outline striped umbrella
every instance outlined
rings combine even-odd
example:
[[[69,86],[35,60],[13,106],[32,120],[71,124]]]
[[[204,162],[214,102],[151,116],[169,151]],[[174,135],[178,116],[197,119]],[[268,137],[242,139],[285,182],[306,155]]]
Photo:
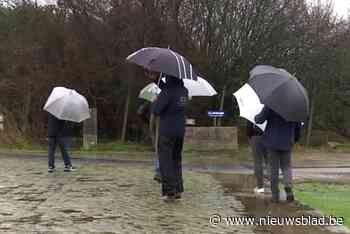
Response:
[[[176,77],[182,79],[186,79],[197,80],[198,75],[194,70],[193,66],[191,64],[186,58],[170,49],[165,48],[153,47],[149,47],[147,48],[143,48],[133,53],[126,58],[127,61],[138,65],[142,67],[151,71],[159,72]]]

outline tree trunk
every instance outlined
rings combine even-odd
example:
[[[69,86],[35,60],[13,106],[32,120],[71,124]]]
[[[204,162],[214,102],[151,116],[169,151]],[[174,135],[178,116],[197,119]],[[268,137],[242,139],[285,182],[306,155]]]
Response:
[[[125,105],[124,116],[122,131],[121,140],[123,142],[125,142],[126,138],[127,126],[128,119],[129,107],[130,99],[131,91],[130,93],[131,87],[130,89],[130,84],[129,84],[127,96]]]
[[[23,107],[23,111],[21,127],[21,131],[26,135],[28,133],[29,125],[29,118],[31,109],[32,97],[31,91],[29,90],[27,95],[25,99],[25,102]]]
[[[121,141],[124,142],[125,142],[126,139],[127,127],[128,118],[129,108],[130,101],[131,91],[132,78],[133,74],[130,72],[129,71],[130,76],[128,84],[128,88],[126,100],[125,104],[124,117],[122,130]]]
[[[306,146],[309,146],[310,144],[311,137],[312,131],[313,122],[314,108],[314,99],[312,99],[312,101],[310,103],[311,107],[310,105],[310,117],[309,119],[307,131]]]
[[[220,111],[223,111],[224,106],[224,102],[226,90],[226,86],[223,87],[223,88],[220,104]],[[217,126],[221,126],[221,122],[222,118],[218,118],[217,125]]]

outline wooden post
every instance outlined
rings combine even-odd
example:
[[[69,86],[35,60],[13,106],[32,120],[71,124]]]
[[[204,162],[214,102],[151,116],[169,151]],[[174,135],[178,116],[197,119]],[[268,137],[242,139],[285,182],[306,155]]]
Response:
[[[97,109],[95,108],[91,108],[90,111],[91,118],[84,121],[83,126],[83,146],[85,149],[89,149],[92,145],[93,146],[97,145],[98,141],[98,136],[97,118]]]
[[[4,119],[3,114],[0,114],[0,131],[3,131],[4,129]]]

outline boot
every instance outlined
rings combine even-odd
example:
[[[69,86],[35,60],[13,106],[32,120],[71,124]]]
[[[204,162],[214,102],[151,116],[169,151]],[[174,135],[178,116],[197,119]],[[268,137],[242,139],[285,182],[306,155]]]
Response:
[[[286,197],[287,202],[293,202],[294,200],[294,195],[291,187],[285,187]]]
[[[271,202],[274,203],[279,203],[279,193],[272,193],[272,195]]]

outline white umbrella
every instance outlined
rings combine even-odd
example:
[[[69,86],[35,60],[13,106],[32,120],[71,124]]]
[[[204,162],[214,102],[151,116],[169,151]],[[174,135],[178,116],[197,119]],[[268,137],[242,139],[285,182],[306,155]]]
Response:
[[[213,96],[217,94],[217,93],[213,87],[204,79],[200,77],[197,77],[197,81],[188,79],[183,79],[184,85],[187,89],[190,97],[197,96]],[[138,97],[149,101],[152,102],[156,99],[161,90],[155,83],[150,83],[141,90]],[[162,78],[162,82],[166,82],[165,78]]]
[[[260,101],[259,98],[253,89],[247,84],[243,86],[233,94],[235,97],[238,103],[240,111],[240,116],[248,120],[256,125],[261,129],[264,131],[266,127],[267,122],[266,121],[262,124],[259,124],[255,123],[255,116],[260,113],[264,106]]]
[[[216,90],[211,86],[209,82],[204,79],[200,77],[197,77],[197,81],[188,79],[183,79],[184,85],[188,90],[189,94],[190,97],[195,96],[213,96],[217,94]]]
[[[161,90],[156,84],[152,82],[143,88],[140,92],[138,97],[144,99],[148,101],[153,102],[161,91]]]
[[[90,114],[89,107],[88,103],[84,96],[81,95],[74,90],[61,87],[55,87],[51,93],[43,109],[47,111],[59,119],[64,120],[75,122],[80,122],[90,118]]]

